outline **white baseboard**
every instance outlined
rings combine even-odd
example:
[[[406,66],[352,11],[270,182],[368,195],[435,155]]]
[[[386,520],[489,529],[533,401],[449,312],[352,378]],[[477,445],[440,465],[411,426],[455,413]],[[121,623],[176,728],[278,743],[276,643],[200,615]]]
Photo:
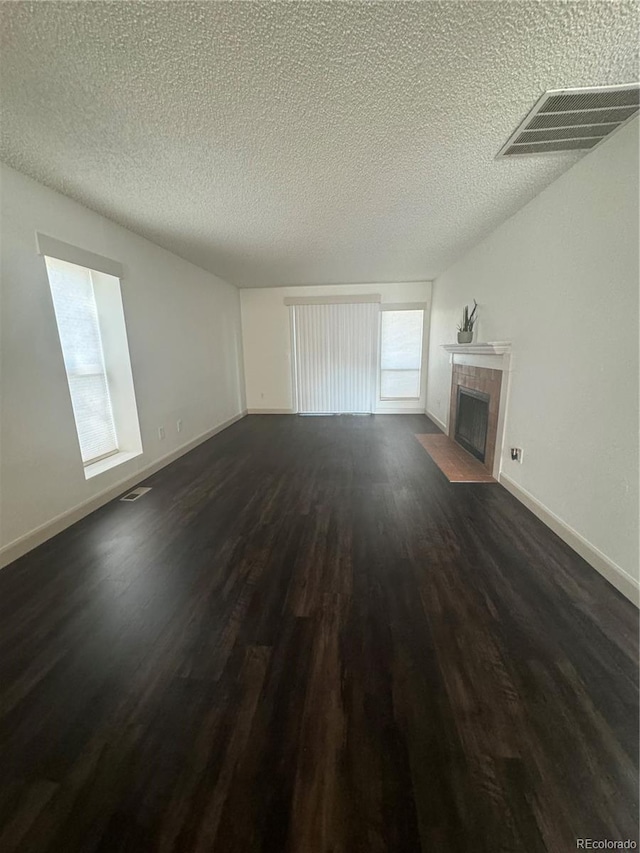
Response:
[[[372,413],[376,415],[395,414],[424,414],[423,409],[409,408],[391,408],[387,409],[377,409]],[[291,409],[281,409],[259,408],[252,409],[248,409],[248,415],[270,415],[274,414],[278,415],[293,414],[297,414]]]
[[[375,415],[395,414],[410,415],[421,415],[425,413],[422,408],[399,407],[395,407],[393,408],[377,408],[374,413]]]
[[[637,606],[640,606],[640,585],[636,580],[575,530],[568,525],[536,498],[506,475],[501,473],[498,481],[517,499],[523,504],[575,551],[625,596]]]
[[[432,413],[425,409],[425,415],[431,420],[447,435],[448,433],[448,429],[446,425],[437,417]]]
[[[264,408],[262,409],[248,409],[247,413],[250,415],[277,414],[275,415],[294,414],[293,409],[276,409]]]
[[[64,530],[129,489],[147,478],[207,440],[246,416],[247,410],[240,413],[182,445],[174,450],[81,503],[50,520],[6,545],[0,549],[0,568],[2,568]]]

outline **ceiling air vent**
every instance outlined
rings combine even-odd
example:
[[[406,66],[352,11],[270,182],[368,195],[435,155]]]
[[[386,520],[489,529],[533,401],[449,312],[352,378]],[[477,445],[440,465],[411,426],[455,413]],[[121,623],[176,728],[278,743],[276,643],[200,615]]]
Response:
[[[498,158],[591,149],[628,121],[638,112],[640,83],[610,86],[551,90],[544,93],[516,130],[497,154]]]

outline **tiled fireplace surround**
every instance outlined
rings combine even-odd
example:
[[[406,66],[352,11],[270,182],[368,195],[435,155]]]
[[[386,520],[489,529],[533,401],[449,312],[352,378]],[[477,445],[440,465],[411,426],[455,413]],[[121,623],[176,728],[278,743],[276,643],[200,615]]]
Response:
[[[459,386],[487,394],[489,398],[487,437],[484,463],[480,463],[495,479],[499,479],[506,413],[506,405],[511,373],[511,342],[499,342],[468,344],[447,344],[442,347],[449,353],[452,372],[449,419],[447,432],[450,439],[455,442],[455,429]]]
[[[449,438],[455,441],[455,429],[457,417],[458,393],[458,386],[485,393],[489,396],[487,435],[485,454],[485,459],[483,465],[489,473],[493,474],[496,449],[500,400],[502,381],[502,370],[455,363],[452,366],[452,379],[449,424]]]

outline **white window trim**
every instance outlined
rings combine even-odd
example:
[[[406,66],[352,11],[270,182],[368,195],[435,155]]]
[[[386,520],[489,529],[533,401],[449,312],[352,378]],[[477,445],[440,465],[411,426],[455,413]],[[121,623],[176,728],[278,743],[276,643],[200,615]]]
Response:
[[[381,294],[366,294],[364,295],[340,295],[318,296],[294,297],[283,297],[284,306],[307,305],[349,304],[377,303],[381,303]]]
[[[130,399],[127,430],[128,437],[125,441],[125,446],[103,456],[82,464],[85,479],[89,480],[137,457],[143,454],[138,411],[133,380],[120,285],[124,276],[124,268],[119,262],[64,242],[36,231],[36,242],[37,252],[44,258],[49,257],[89,269],[96,302],[98,298],[95,292],[96,282],[92,273],[104,274],[118,280],[118,288],[117,299],[120,305],[118,323],[120,327],[117,333],[126,354],[127,375],[124,377]],[[98,310],[101,338],[102,330],[100,319],[100,310]],[[115,427],[118,436],[118,423],[116,418]],[[101,345],[104,359],[104,346],[101,340]],[[49,278],[45,262],[45,275]],[[105,371],[108,376],[108,369],[105,363]]]
[[[382,303],[380,306],[380,311],[396,311],[409,310],[413,311],[418,310],[427,311],[427,303],[421,302],[417,302],[415,303]]]
[[[427,318],[427,303],[385,303],[380,305],[379,333],[378,340],[379,339],[377,360],[378,372],[377,382],[378,386],[378,402],[384,403],[407,402],[415,403],[421,401],[423,394],[423,385],[425,365],[425,343],[426,339],[425,330],[425,325]],[[382,313],[386,311],[405,311],[423,311],[422,339],[421,344],[421,355],[419,373],[419,391],[417,396],[405,397],[390,397],[382,395],[382,368],[381,364],[382,358]]]
[[[38,254],[70,263],[95,271],[110,275],[122,281],[124,274],[123,266],[118,262],[84,249],[72,245],[36,231],[36,242]]]
[[[96,476],[112,469],[141,455],[143,450],[128,451],[124,450],[119,450],[98,460],[91,462],[84,466],[85,479],[91,479]]]

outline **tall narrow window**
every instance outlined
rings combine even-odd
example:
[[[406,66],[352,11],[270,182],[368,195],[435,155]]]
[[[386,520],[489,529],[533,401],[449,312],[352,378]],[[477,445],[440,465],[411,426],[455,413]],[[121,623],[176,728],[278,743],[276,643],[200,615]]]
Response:
[[[421,377],[424,310],[389,310],[381,312],[380,381],[380,396],[382,400],[419,399],[421,390]]]
[[[118,452],[118,442],[112,408],[91,271],[87,268],[46,256],[47,269],[80,448],[83,462],[85,466]]]

